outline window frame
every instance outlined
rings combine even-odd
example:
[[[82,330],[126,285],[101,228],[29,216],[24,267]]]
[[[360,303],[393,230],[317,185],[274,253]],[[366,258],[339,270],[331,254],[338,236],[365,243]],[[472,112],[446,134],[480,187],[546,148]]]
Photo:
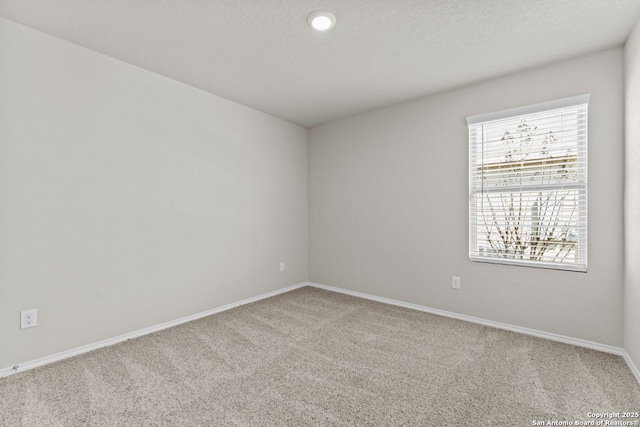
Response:
[[[469,152],[469,261],[532,267],[583,272],[587,272],[588,193],[588,108],[590,93],[576,96],[485,114],[467,117]],[[537,185],[519,186],[521,196],[523,192],[538,191],[577,190],[578,220],[580,231],[578,235],[576,255],[578,262],[574,263],[555,262],[509,258],[502,256],[480,255],[478,244],[478,219],[483,218],[482,214],[476,215],[477,208],[475,199],[479,194],[484,198],[485,194],[505,192],[502,188],[484,188],[484,181],[479,190],[477,184],[477,168],[488,163],[478,163],[477,153],[481,151],[474,148],[480,144],[484,144],[484,135],[477,137],[478,128],[485,124],[499,120],[510,119],[525,119],[529,116],[548,111],[572,107],[580,107],[584,109],[576,118],[584,120],[584,125],[578,127],[577,136],[577,164],[584,167],[578,167],[576,182],[567,184],[550,183]]]

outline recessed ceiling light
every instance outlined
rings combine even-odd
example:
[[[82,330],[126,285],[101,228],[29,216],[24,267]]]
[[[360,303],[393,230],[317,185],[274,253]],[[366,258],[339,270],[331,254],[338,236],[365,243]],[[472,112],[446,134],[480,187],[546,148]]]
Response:
[[[309,15],[307,21],[310,26],[315,29],[319,31],[326,31],[330,29],[335,25],[336,19],[332,13],[324,11],[315,11]]]

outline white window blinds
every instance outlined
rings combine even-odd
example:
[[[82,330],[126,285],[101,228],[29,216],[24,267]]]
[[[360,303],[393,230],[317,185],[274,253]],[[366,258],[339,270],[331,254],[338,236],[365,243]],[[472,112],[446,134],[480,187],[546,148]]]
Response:
[[[581,271],[586,271],[587,263],[587,111],[589,95],[583,95],[540,104],[468,118],[470,148],[469,153],[469,203],[470,219],[469,256],[472,261],[493,262]]]

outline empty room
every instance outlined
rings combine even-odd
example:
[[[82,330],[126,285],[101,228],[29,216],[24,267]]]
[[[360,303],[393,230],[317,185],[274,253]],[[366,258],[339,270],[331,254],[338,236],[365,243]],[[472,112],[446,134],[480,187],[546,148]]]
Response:
[[[158,1],[0,0],[0,426],[532,426],[553,425],[640,426],[640,0],[192,0]]]

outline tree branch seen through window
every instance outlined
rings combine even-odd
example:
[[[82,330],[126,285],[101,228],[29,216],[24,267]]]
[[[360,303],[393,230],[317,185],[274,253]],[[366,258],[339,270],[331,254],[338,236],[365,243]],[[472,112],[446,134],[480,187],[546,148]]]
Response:
[[[489,120],[469,119],[470,145],[470,258],[475,261],[502,262],[586,271],[586,134],[587,104],[583,103],[510,116]]]

